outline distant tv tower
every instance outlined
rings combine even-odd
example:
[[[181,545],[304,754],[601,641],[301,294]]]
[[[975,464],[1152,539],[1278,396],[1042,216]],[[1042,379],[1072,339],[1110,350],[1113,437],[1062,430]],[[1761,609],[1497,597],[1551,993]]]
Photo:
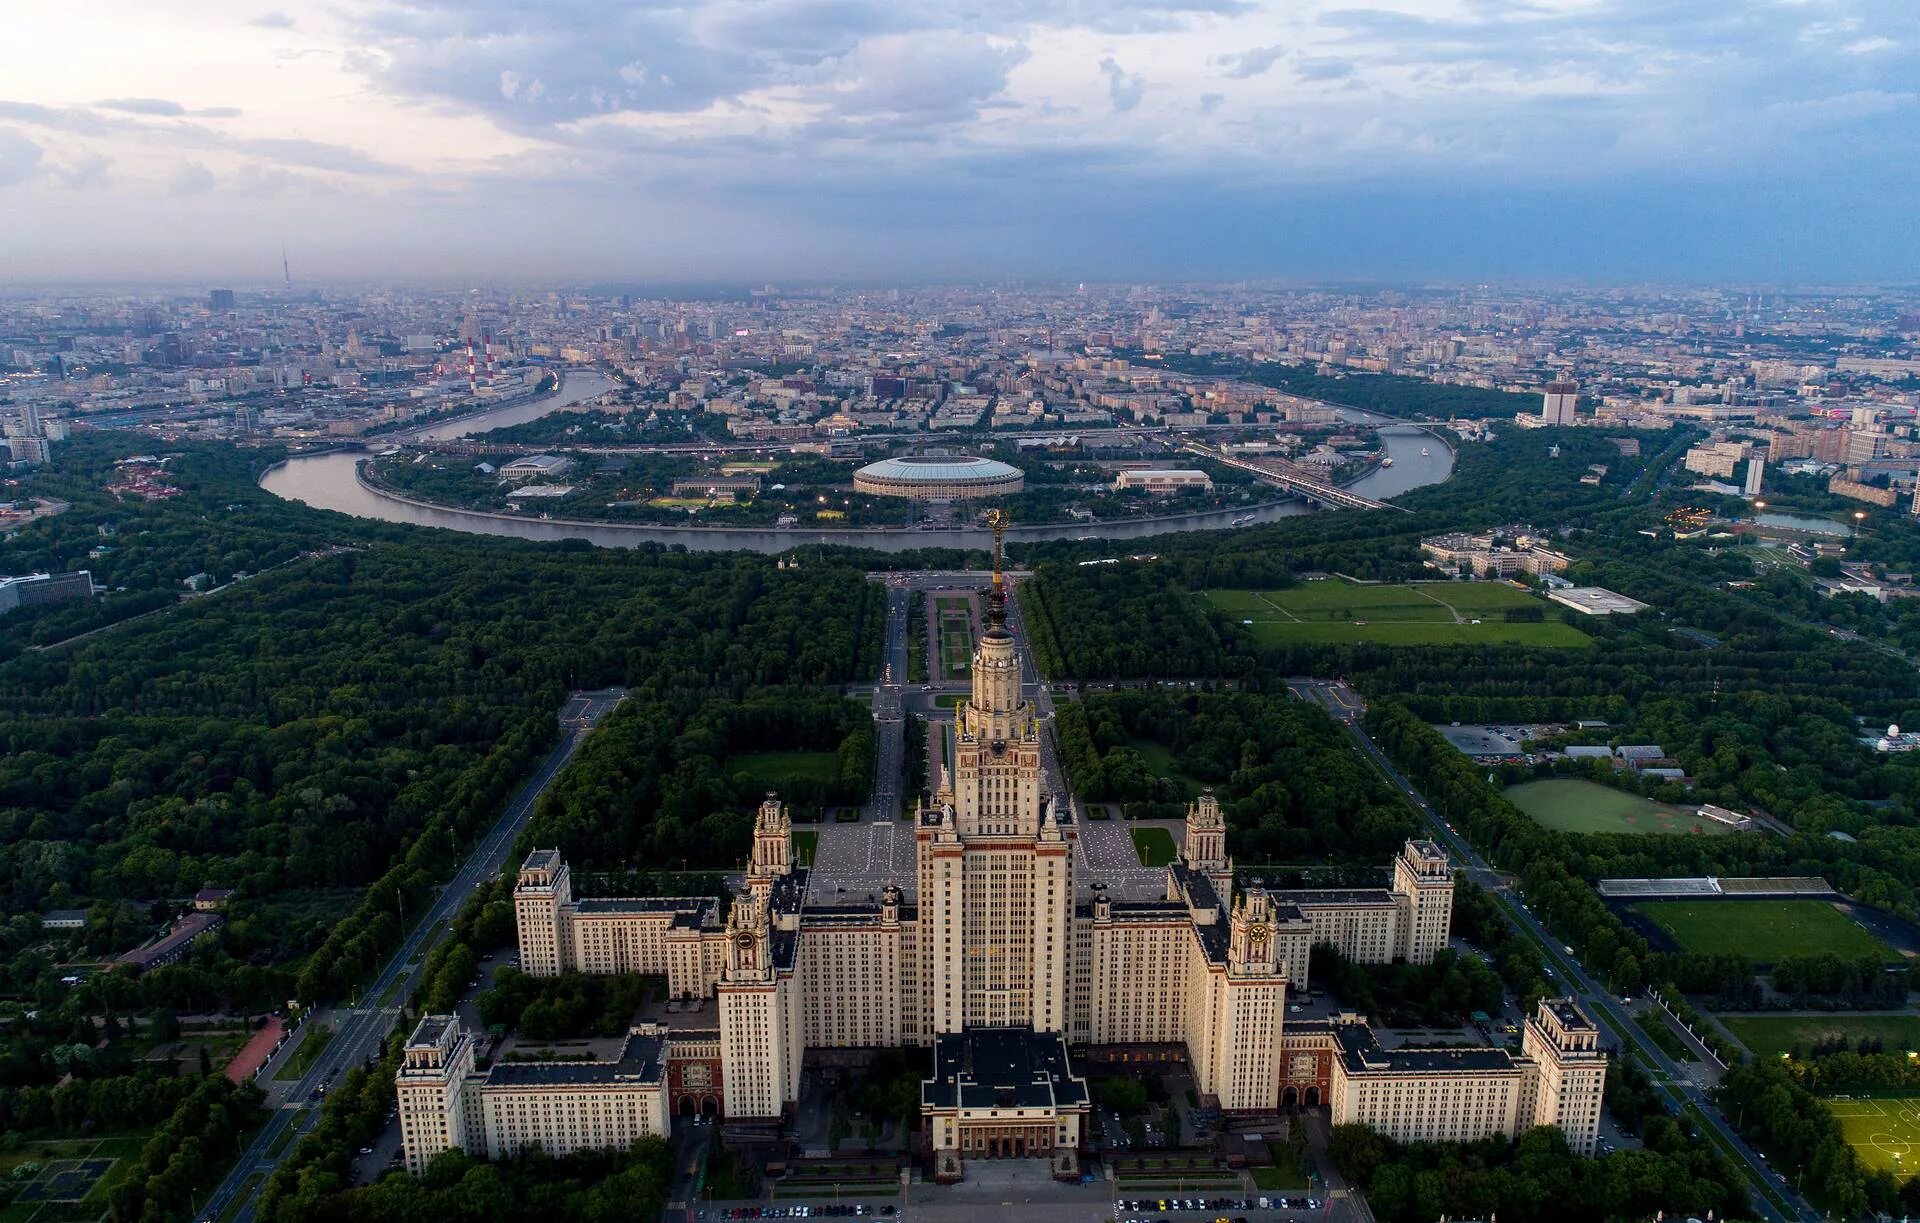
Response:
[[[286,249],[283,243],[282,255],[283,267],[283,281],[286,293],[290,295],[291,289],[290,268],[288,262]]]

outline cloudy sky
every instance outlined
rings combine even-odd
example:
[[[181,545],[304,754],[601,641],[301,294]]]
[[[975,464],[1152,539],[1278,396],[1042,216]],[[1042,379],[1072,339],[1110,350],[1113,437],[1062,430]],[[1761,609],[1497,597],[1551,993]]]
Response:
[[[641,0],[328,0],[300,5],[231,0],[0,0],[0,281],[167,278],[256,282],[277,278],[283,242],[300,278],[615,279],[1247,278],[1879,281],[1920,279],[1920,4],[1913,0]]]

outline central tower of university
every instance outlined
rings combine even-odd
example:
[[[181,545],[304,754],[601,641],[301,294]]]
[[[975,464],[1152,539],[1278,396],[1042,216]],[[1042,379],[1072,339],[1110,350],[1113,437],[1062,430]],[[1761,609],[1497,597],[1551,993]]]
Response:
[[[1055,796],[1043,794],[1039,728],[1032,706],[1023,697],[1021,663],[1006,623],[1005,586],[997,559],[985,630],[972,659],[972,691],[943,742],[936,799],[917,814],[917,856],[924,970],[933,1033],[944,1035],[972,1027],[1030,1026],[1037,1032],[1059,1032],[1066,1026],[1067,965],[1074,891],[1069,837]]]
[[[1293,1013],[1287,1000],[1307,985],[1312,945],[1325,942],[1354,963],[1429,962],[1449,943],[1454,880],[1446,852],[1432,841],[1408,841],[1392,864],[1389,888],[1276,889],[1236,876],[1228,845],[1231,812],[1209,792],[1188,809],[1178,859],[1158,870],[1111,867],[1115,840],[1131,848],[1124,825],[1081,825],[1066,796],[1049,786],[1039,713],[1027,699],[998,543],[967,699],[930,750],[931,796],[913,812],[913,864],[893,859],[894,824],[818,828],[814,863],[796,857],[791,815],[774,794],[760,805],[747,866],[730,902],[715,896],[574,897],[571,872],[557,848],[531,851],[513,890],[521,958],[528,975],[643,973],[664,978],[670,1004],[635,1020],[619,1058],[588,1063],[501,1061],[481,1071],[475,1037],[452,1014],[422,1019],[396,1080],[408,1165],[415,1172],[449,1145],[499,1157],[538,1143],[550,1152],[624,1144],[702,1112],[773,1134],[797,1105],[808,1051],[921,1047],[930,1057],[921,1093],[921,1149],[936,1180],[960,1179],[974,1159],[1044,1158],[1061,1177],[1077,1177],[1092,1100],[1073,1063],[1186,1060],[1199,1099],[1228,1113],[1261,1118],[1290,1103],[1329,1107],[1331,1123],[1365,1122],[1401,1141],[1462,1141],[1556,1123],[1577,1151],[1593,1151],[1607,1065],[1592,1022],[1569,1000],[1544,1001],[1519,1050],[1382,1048],[1359,1015]]]

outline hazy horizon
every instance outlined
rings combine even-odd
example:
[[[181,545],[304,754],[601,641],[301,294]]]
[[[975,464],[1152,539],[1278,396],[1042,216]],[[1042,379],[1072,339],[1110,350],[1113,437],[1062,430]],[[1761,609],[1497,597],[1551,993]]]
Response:
[[[675,282],[683,284],[1127,281],[1884,284],[1920,279],[1920,14],[1910,5],[1862,0],[1675,6],[1652,0],[1393,0],[1362,9],[1324,0],[1065,0],[900,6],[869,0],[717,0],[690,8],[555,0],[345,0],[323,9],[223,0],[176,8],[97,0],[11,14],[0,64],[0,282],[276,284],[284,244],[298,284]]]

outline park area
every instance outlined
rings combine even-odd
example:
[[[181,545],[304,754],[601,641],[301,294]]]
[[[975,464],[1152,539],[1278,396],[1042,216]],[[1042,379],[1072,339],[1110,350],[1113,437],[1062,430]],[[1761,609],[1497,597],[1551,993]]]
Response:
[[[1373,642],[1390,645],[1509,643],[1521,645],[1579,647],[1589,643],[1589,637],[1559,619],[1551,605],[1535,594],[1503,582],[1432,582],[1368,585],[1337,579],[1322,579],[1279,591],[1209,590],[1203,595],[1216,610],[1245,624],[1261,644]],[[1508,620],[1508,613],[1539,614],[1539,619]]]
[[[941,597],[936,602],[939,666],[939,677],[943,679],[966,676],[970,668],[972,649],[972,603],[966,597]]]
[[[1860,1098],[1829,1098],[1827,1105],[1840,1124],[1845,1139],[1854,1150],[1862,1165],[1870,1171],[1886,1170],[1903,1180],[1912,1175],[1915,1165],[1920,1163],[1920,1097]]]
[[[0,1223],[20,1223],[101,1219],[107,1214],[105,1194],[115,1179],[115,1167],[126,1157],[137,1155],[146,1139],[139,1136],[26,1141],[0,1156],[0,1173],[12,1194],[12,1201],[0,1209]]]
[[[1856,1049],[1862,1040],[1877,1041],[1885,1052],[1920,1049],[1920,1014],[1850,1015],[1766,1015],[1721,1015],[1720,1021],[1756,1058],[1777,1057],[1798,1053],[1805,1055],[1817,1047],[1843,1043]]]
[[[1808,899],[1765,900],[1642,901],[1630,908],[1666,934],[1681,951],[1705,954],[1739,954],[1758,964],[1777,963],[1780,959],[1829,953],[1847,960],[1879,955],[1891,962],[1900,959],[1894,951],[1827,901]]]
[[[1523,783],[1504,790],[1504,797],[1537,823],[1554,831],[1582,834],[1719,835],[1734,832],[1729,826],[1696,815],[1695,808],[1657,802],[1594,782],[1577,779],[1550,779]]]

